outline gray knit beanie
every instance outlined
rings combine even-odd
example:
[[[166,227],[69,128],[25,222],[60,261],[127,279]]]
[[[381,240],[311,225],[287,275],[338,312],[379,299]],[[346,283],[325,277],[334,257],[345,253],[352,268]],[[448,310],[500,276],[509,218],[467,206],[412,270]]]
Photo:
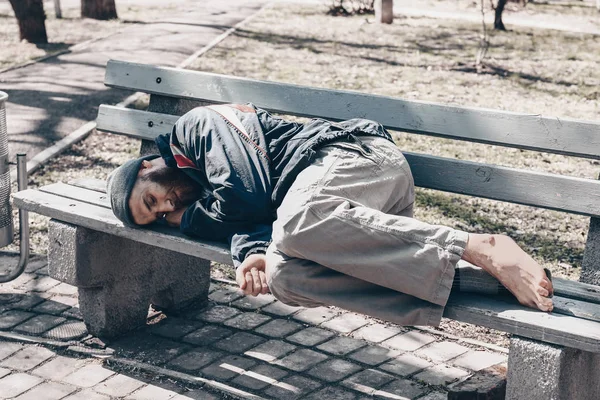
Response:
[[[137,180],[138,173],[140,169],[141,165],[144,160],[151,160],[159,157],[159,155],[150,155],[128,161],[113,171],[109,176],[107,182],[107,194],[110,199],[112,210],[116,217],[123,222],[125,226],[133,227],[137,226],[134,221],[128,204],[132,190]]]

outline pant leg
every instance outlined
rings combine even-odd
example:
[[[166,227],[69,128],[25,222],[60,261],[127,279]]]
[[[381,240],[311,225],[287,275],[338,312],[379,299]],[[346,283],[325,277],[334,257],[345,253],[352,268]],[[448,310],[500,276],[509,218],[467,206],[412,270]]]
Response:
[[[443,307],[391,289],[349,276],[311,261],[297,258],[288,257],[271,246],[267,253],[267,274],[269,287],[273,295],[284,303],[293,306],[313,307],[333,305],[344,309],[378,318],[401,325],[438,325],[443,312]]]
[[[299,174],[278,210],[278,217],[273,227],[273,248],[288,257],[308,260],[348,276],[418,298],[440,306],[445,305],[452,286],[455,265],[462,255],[468,237],[466,233],[445,227],[428,224],[400,214],[403,209],[409,209],[414,199],[412,175],[405,159],[393,144],[383,139],[366,138],[363,145],[351,143],[323,148],[318,153],[313,164]]]

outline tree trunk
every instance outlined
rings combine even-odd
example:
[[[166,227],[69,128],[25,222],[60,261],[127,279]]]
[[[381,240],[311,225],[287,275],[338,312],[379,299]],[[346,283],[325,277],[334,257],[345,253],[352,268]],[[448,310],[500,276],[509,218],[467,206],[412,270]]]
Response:
[[[43,7],[43,0],[9,0],[18,22],[20,33],[20,39],[33,43],[40,44],[44,44],[48,43],[45,22],[46,16]]]
[[[495,12],[494,29],[499,30],[506,30],[502,20],[502,14],[507,1],[508,0],[498,0],[498,2],[496,6]]]
[[[115,0],[81,0],[81,14],[82,18],[91,18],[101,20],[117,19],[118,18],[115,4]]]
[[[373,7],[375,11],[375,18],[378,23],[382,23],[391,24],[393,21],[393,0],[375,0]]]

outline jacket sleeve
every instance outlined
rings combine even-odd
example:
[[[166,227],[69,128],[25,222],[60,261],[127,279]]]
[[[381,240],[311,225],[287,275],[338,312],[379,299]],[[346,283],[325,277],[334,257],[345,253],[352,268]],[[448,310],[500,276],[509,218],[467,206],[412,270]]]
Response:
[[[202,239],[220,241],[229,241],[233,264],[237,268],[245,259],[249,255],[257,253],[265,253],[271,241],[272,225],[265,223],[251,223],[242,220],[238,221],[227,218],[222,218],[221,210],[218,206],[223,203],[206,199],[197,201],[187,209],[182,218],[180,229],[184,234]]]
[[[209,196],[195,202],[187,208],[182,217],[180,228],[181,232],[188,235],[207,240],[222,241],[228,240],[233,233],[251,231],[254,224],[270,221],[265,209],[250,201],[243,202],[236,198],[235,194],[227,190],[223,192],[226,196],[219,199],[213,196]],[[228,199],[232,197],[235,199]]]
[[[236,269],[240,266],[247,256],[254,254],[265,254],[271,241],[272,227],[271,225],[260,224],[252,227],[252,229],[246,232],[238,232],[233,235],[230,240],[230,245],[233,263]]]

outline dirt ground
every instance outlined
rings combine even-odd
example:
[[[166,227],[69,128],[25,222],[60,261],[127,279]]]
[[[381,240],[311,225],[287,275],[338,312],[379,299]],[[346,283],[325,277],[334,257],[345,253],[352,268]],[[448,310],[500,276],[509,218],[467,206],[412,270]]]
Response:
[[[596,36],[535,29],[516,28],[509,32],[491,32],[491,44],[482,73],[475,72],[474,63],[481,32],[479,24],[424,18],[397,18],[392,26],[369,23],[369,17],[326,17],[324,6],[287,4],[268,9],[194,63],[191,68],[211,72],[330,88],[354,90],[411,99],[573,118],[598,119],[600,71],[597,67],[600,57],[600,38]],[[448,225],[472,232],[506,233],[510,235],[542,264],[552,269],[554,276],[578,279],[588,222],[587,218],[562,213],[420,189],[417,194],[416,217],[432,223]],[[598,162],[548,154],[453,141],[395,132],[397,144],[404,150],[595,179],[600,169]],[[86,176],[104,179],[113,168],[137,154],[138,141],[103,133],[96,133],[31,175],[30,187]],[[487,329],[445,320],[439,330],[507,346],[507,335]],[[34,252],[45,253],[47,246],[47,219],[32,214],[32,247]],[[214,277],[232,279],[231,267],[214,268]]]
[[[511,15],[530,16],[536,18],[543,18],[547,20],[556,17],[564,19],[571,17],[578,17],[582,21],[589,21],[600,24],[600,20],[595,5],[595,0],[536,0],[529,1],[523,6],[522,2],[515,2],[509,1],[506,5],[503,15]],[[402,7],[421,7],[431,9],[456,12],[467,11],[473,11],[480,12],[481,6],[481,0],[421,0],[417,3],[412,0],[394,0],[394,5]],[[484,11],[493,15],[492,2],[488,0],[484,0]]]

